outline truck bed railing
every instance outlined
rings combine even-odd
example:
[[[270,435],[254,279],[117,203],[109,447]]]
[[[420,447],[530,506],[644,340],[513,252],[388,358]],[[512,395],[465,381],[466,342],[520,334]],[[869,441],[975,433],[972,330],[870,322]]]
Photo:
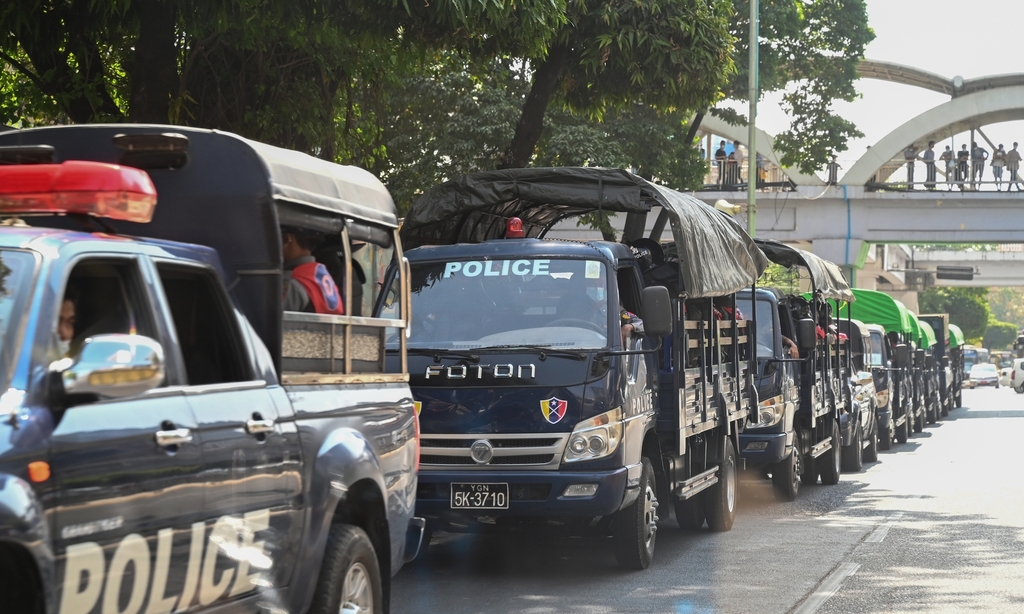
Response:
[[[283,312],[282,364],[283,377],[287,383],[356,383],[363,382],[408,381],[408,375],[399,373],[387,374],[384,341],[386,329],[405,329],[405,320],[295,312]]]

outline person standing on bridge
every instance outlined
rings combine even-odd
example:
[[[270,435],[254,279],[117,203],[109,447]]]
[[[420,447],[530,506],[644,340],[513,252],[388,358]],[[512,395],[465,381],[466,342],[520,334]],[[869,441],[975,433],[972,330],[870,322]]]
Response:
[[[1022,158],[1018,148],[1018,143],[1014,141],[1012,150],[1007,152],[1005,157],[1006,167],[1009,173],[1008,184],[1008,193],[1016,184],[1018,191],[1021,191],[1020,182],[1018,175],[1019,166]]]
[[[907,179],[906,184],[908,189],[914,189],[914,168],[917,155],[917,148],[911,143],[904,151],[904,157],[906,161],[907,169]]]
[[[1001,191],[1002,178],[1003,174],[1003,168],[1005,164],[1006,153],[1001,143],[993,153],[991,163],[994,179],[996,183],[997,191]]]
[[[967,148],[967,144],[963,144],[961,151],[958,152],[957,157],[957,174],[956,179],[962,192],[964,189],[964,183],[969,173],[969,169],[970,153]]]
[[[831,160],[828,164],[827,168],[828,170],[828,185],[838,185],[838,173],[841,167],[838,163],[836,155],[832,155]]]
[[[733,156],[734,161],[733,184],[738,184],[742,182],[742,171],[744,167],[744,163],[745,157],[740,145],[739,141],[734,141],[733,144],[734,149]]]
[[[936,180],[935,153],[934,149],[935,143],[934,141],[928,141],[928,149],[921,155],[926,165],[926,180],[925,185],[928,190],[935,190]]]
[[[727,157],[725,149],[725,141],[721,139],[719,147],[715,152],[714,155],[717,165],[718,175],[718,182],[721,189],[725,184],[725,177]]]
[[[940,155],[940,159],[944,164],[944,169],[948,188],[951,192],[953,184],[956,169],[956,164],[951,147],[947,145],[944,152]]]
[[[980,189],[980,184],[983,179],[984,162],[988,159],[989,155],[987,150],[979,146],[976,142],[972,142],[971,158],[972,162],[971,181],[972,185],[972,189]]]

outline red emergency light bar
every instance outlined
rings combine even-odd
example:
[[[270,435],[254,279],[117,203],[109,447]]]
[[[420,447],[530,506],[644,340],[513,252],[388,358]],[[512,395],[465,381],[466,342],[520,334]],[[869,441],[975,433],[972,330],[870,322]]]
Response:
[[[152,218],[157,200],[156,190],[148,174],[143,170],[104,163],[84,161],[66,161],[61,164],[45,164],[0,166],[0,215],[20,215],[43,214],[58,215],[77,214],[142,223],[148,223]]]

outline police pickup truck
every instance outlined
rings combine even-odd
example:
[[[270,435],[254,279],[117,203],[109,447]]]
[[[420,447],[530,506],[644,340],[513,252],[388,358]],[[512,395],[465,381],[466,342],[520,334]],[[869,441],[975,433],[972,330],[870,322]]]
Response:
[[[428,526],[447,531],[547,531],[608,537],[621,566],[646,569],[654,554],[659,518],[672,503],[682,528],[728,531],[735,517],[738,479],[737,436],[756,406],[749,366],[752,356],[746,321],[735,319],[735,292],[756,282],[767,261],[734,220],[694,199],[614,168],[509,169],[466,176],[433,188],[412,206],[401,234],[409,249],[414,320],[408,349],[411,384],[421,413],[423,466],[417,497],[417,514],[428,519]],[[560,219],[603,211],[627,214],[624,242],[543,240],[543,235]],[[643,236],[649,212],[654,220],[649,236]]]
[[[418,433],[401,343],[393,372],[384,370],[384,326],[403,328],[409,315],[406,290],[398,283],[398,319],[282,312],[281,225],[318,230],[333,253],[345,306],[353,295],[352,243],[403,262],[394,205],[384,186],[367,173],[221,133],[173,126],[65,126],[0,134],[0,259],[0,612],[52,614],[208,612],[384,612],[388,606],[390,577],[418,550],[423,523],[413,517],[417,481]]]

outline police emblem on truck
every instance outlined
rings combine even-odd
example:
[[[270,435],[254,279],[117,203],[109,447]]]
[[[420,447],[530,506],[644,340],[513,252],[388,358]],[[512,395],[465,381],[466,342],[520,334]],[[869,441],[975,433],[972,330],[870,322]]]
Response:
[[[540,401],[542,413],[549,423],[554,424],[558,423],[565,415],[568,405],[567,401],[553,397],[550,399]]]

